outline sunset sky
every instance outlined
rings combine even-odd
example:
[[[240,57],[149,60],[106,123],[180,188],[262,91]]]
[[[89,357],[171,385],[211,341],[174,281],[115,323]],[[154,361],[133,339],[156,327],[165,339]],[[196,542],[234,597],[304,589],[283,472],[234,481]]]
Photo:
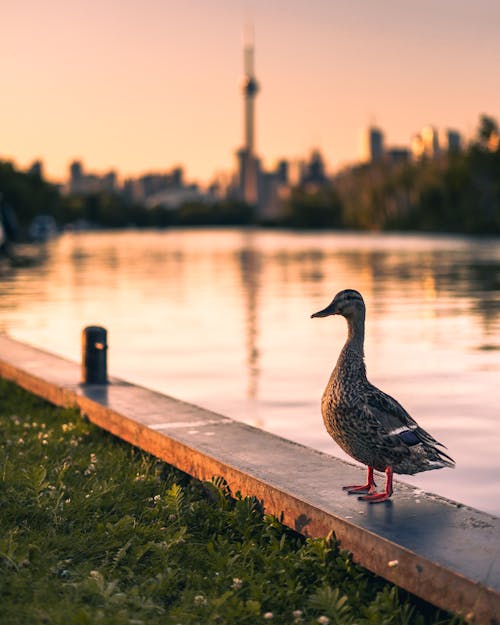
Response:
[[[22,168],[41,157],[50,180],[66,178],[68,163],[75,158],[82,159],[87,170],[99,173],[114,167],[121,175],[134,175],[184,164],[188,179],[208,182],[214,173],[232,169],[235,149],[243,142],[241,81],[243,30],[251,22],[255,31],[255,68],[262,90],[257,99],[257,150],[267,167],[281,157],[300,157],[319,147],[331,170],[358,157],[360,129],[374,122],[383,129],[390,145],[408,145],[411,135],[429,122],[439,128],[453,127],[470,136],[474,131],[481,112],[500,118],[500,2],[494,0],[292,0],[47,0],[20,0],[2,3],[0,11],[0,159],[12,159]]]

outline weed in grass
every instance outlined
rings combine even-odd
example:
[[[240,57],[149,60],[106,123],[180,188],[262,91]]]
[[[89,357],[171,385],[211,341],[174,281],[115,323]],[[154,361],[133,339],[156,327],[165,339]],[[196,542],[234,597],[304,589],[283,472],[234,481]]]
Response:
[[[308,540],[281,525],[276,518],[264,514],[256,499],[232,495],[221,478],[203,484],[91,425],[75,411],[56,408],[10,384],[0,380],[0,596],[2,625],[38,624],[71,625],[155,625],[232,625],[285,624],[324,625],[458,625],[458,621],[413,601],[394,587],[353,564],[349,554],[339,549],[334,539]]]

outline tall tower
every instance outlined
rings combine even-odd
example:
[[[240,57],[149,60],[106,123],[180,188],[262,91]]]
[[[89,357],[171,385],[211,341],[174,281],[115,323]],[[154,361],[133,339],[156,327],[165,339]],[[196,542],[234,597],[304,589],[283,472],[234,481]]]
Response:
[[[253,36],[246,35],[244,47],[244,78],[242,87],[244,100],[244,144],[243,148],[239,150],[238,154],[240,161],[239,165],[240,173],[240,188],[242,199],[249,204],[254,205],[258,203],[258,176],[259,164],[255,152],[255,99],[259,90],[259,86],[254,74],[254,53]]]
[[[374,126],[371,126],[363,131],[363,135],[361,159],[366,162],[373,162],[382,160],[384,153],[384,135],[381,129]]]

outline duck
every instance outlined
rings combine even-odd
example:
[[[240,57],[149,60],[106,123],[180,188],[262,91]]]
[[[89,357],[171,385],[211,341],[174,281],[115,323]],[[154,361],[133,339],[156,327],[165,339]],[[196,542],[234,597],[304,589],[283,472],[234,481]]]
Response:
[[[343,486],[347,494],[358,494],[358,499],[372,503],[388,501],[393,493],[393,474],[414,474],[425,471],[455,466],[455,461],[443,451],[446,447],[418,425],[398,401],[369,382],[367,378],[364,351],[365,324],[366,308],[362,295],[354,289],[346,289],[338,292],[327,307],[312,314],[310,318],[321,318],[338,314],[347,320],[348,335],[322,396],[321,411],[326,430],[338,445],[349,455],[368,468],[366,484]],[[377,492],[373,471],[385,472],[385,489]]]

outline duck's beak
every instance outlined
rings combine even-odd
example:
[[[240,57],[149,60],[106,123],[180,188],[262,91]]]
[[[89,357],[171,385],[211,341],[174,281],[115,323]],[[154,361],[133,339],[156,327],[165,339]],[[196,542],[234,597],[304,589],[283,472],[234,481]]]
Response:
[[[324,307],[324,309],[312,314],[310,318],[324,317],[337,314],[336,303],[334,299],[325,309]]]

